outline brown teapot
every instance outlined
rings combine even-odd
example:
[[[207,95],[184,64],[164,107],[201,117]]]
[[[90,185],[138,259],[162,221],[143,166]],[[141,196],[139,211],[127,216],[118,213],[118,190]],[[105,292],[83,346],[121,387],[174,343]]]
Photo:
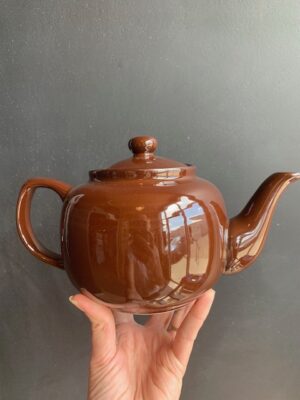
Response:
[[[289,184],[300,178],[300,173],[283,172],[273,174],[262,183],[240,214],[229,220],[222,195],[212,183],[196,176],[196,170],[194,166],[156,156],[157,141],[154,137],[143,136],[130,139],[129,147],[133,154],[132,158],[119,162],[106,169],[89,171],[89,183],[75,187],[56,180],[45,178],[34,178],[27,181],[20,190],[17,207],[17,227],[21,239],[30,252],[40,260],[59,268],[65,269],[74,285],[79,289],[83,288],[108,305],[124,311],[147,314],[175,309],[194,299],[213,286],[222,274],[232,274],[243,270],[253,263],[261,251],[269,229],[271,218],[280,195]],[[59,195],[63,202],[61,217],[61,255],[45,248],[33,234],[30,218],[31,200],[35,190],[40,187],[52,189]]]

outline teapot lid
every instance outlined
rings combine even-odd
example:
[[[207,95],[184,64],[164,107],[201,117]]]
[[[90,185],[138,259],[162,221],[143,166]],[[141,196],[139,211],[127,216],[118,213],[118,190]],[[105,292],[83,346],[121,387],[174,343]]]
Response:
[[[181,177],[187,175],[193,175],[195,171],[195,167],[194,166],[158,156],[154,153],[157,147],[157,140],[155,137],[147,136],[138,136],[129,140],[128,146],[134,156],[111,165],[108,169],[90,171],[90,178],[93,180],[99,180],[116,178],[154,178],[158,179],[173,178]]]
[[[158,143],[156,137],[146,136],[138,136],[129,140],[128,145],[129,149],[133,152],[133,156],[129,158],[113,164],[110,168],[115,169],[145,169],[168,168],[175,168],[186,167],[186,164],[176,161],[158,156],[154,153],[157,148]]]

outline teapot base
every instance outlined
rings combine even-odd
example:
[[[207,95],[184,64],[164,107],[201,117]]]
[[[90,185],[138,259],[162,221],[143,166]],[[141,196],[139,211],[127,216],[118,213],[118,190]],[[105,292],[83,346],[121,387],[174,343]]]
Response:
[[[114,310],[126,313],[138,315],[149,315],[163,313],[177,310],[186,306],[191,302],[201,297],[208,289],[208,288],[199,293],[191,295],[189,298],[182,299],[181,301],[172,302],[164,304],[160,304],[156,301],[146,303],[137,301],[135,302],[125,303],[121,304],[111,303],[104,301],[96,294],[91,293],[85,289],[81,289],[82,293],[93,300]]]

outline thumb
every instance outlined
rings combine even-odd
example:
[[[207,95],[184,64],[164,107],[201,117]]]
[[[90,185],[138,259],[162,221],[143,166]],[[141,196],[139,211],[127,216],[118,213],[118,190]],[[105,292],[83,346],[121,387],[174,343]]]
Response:
[[[69,298],[70,302],[85,314],[91,322],[92,338],[92,346],[91,363],[102,364],[108,363],[114,356],[116,352],[116,340],[115,323],[113,315],[109,308],[93,300],[82,294],[77,294]]]

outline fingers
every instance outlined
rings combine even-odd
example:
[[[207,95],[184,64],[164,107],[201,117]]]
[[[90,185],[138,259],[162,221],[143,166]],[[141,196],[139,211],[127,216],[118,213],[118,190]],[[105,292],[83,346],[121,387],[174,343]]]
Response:
[[[174,339],[173,346],[173,351],[175,355],[184,367],[187,365],[193,346],[195,340],[199,331],[207,317],[211,308],[215,295],[215,291],[211,289],[203,294],[194,304],[186,316],[178,330]]]
[[[116,352],[116,341],[115,322],[111,310],[107,307],[94,301],[83,294],[78,294],[69,298],[72,304],[85,313],[91,323],[92,333],[92,349],[91,362],[103,364],[110,361]]]
[[[134,322],[134,319],[132,314],[127,313],[119,311],[115,308],[113,307],[116,305],[110,305],[110,308],[112,311],[117,325],[122,324],[120,323]],[[97,303],[105,306],[105,304],[103,301],[96,297],[91,293],[84,288],[81,288],[81,293],[92,300]]]
[[[146,321],[145,327],[161,329],[166,329],[168,326],[174,314],[174,311],[169,311],[171,312],[167,312],[159,313],[151,315],[147,322]]]

